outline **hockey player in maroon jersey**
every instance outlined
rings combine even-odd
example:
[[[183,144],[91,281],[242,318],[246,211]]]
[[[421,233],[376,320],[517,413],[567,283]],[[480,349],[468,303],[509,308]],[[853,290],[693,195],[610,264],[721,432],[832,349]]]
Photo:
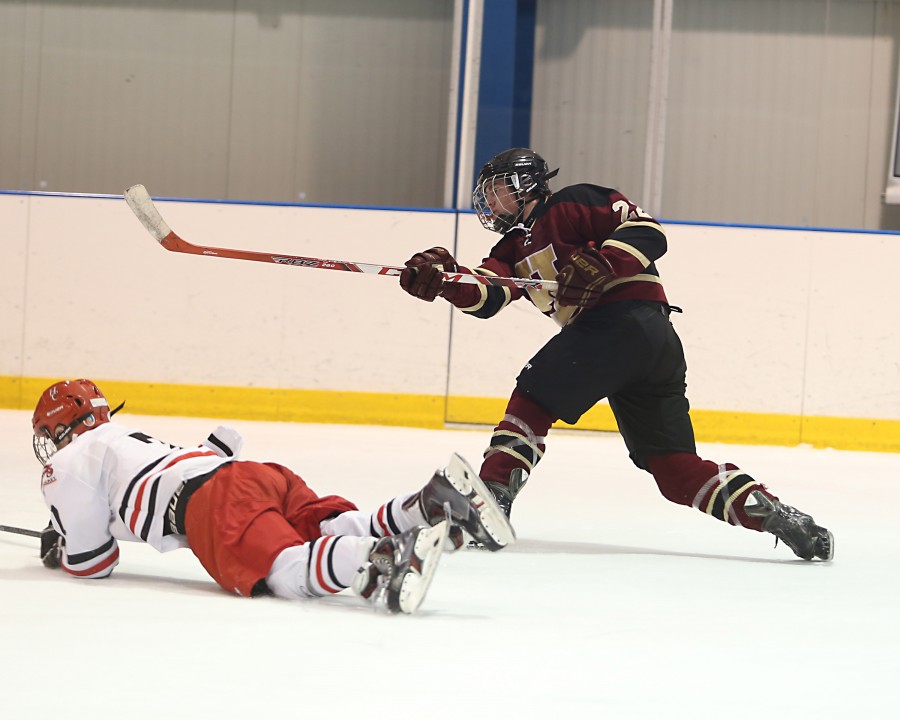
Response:
[[[495,551],[514,541],[512,526],[490,492],[458,454],[419,491],[394,498],[372,513],[360,512],[352,502],[335,495],[319,497],[294,472],[280,465],[237,460],[243,441],[235,429],[220,426],[197,448],[174,446],[110,420],[108,400],[94,383],[84,379],[55,383],[42,393],[32,419],[34,453],[43,464],[42,492],[53,519],[42,535],[41,554],[44,564],[83,578],[109,577],[119,560],[118,540],[144,541],[162,553],[188,546],[219,585],[242,596],[270,594],[290,599],[326,596],[350,587],[359,595],[392,612],[414,612],[423,601],[443,550],[457,549],[463,542],[463,530]]]
[[[655,263],[668,249],[661,224],[616,190],[582,183],[551,192],[548,181],[556,175],[540,155],[527,148],[514,148],[496,155],[481,169],[473,195],[474,208],[483,226],[503,235],[474,273],[489,275],[531,277],[557,281],[558,291],[509,288],[444,282],[440,272],[467,272],[446,249],[437,247],[413,255],[399,279],[403,290],[430,303],[439,295],[465,313],[480,318],[489,318],[523,296],[562,328],[522,369],[502,420],[495,428],[479,474],[508,515],[514,500],[545,451],[545,436],[556,419],[573,424],[598,401],[607,398],[634,465],[652,474],[662,494],[672,502],[690,506],[729,524],[774,534],[803,559],[831,560],[835,548],[832,533],[816,524],[810,516],[784,504],[756,480],[732,464],[707,461],[697,456],[685,385],[686,364],[682,345],[669,319],[671,311]]]

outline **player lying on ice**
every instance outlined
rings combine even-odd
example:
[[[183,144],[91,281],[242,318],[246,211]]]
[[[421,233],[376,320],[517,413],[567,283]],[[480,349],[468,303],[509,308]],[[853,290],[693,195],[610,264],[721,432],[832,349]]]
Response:
[[[394,498],[371,513],[362,512],[351,502],[335,495],[320,497],[297,475],[282,465],[238,460],[243,438],[233,429],[219,426],[199,447],[179,448],[112,421],[107,399],[93,382],[83,379],[56,383],[42,393],[33,416],[34,452],[43,465],[42,492],[53,519],[42,534],[41,553],[44,564],[83,578],[109,577],[119,560],[118,540],[144,541],[162,553],[188,546],[211,576],[225,589],[249,597],[269,594],[288,599],[313,598],[349,589],[392,612],[414,613],[424,598],[443,551],[462,546],[463,530],[490,550],[499,550],[515,540],[513,529],[491,494],[462,458],[453,454],[447,467],[438,471],[421,490]]]
[[[667,251],[667,240],[659,223],[616,190],[589,184],[572,185],[551,193],[548,181],[556,175],[540,155],[527,148],[513,148],[497,155],[482,167],[473,194],[473,205],[482,226],[503,235],[474,273],[486,275],[529,277],[558,282],[558,289],[527,289],[445,282],[441,272],[467,272],[446,249],[437,247],[413,255],[400,276],[401,287],[415,297],[429,302],[440,296],[465,313],[478,318],[489,318],[522,296],[562,327],[521,370],[504,416],[495,429],[479,475],[509,515],[513,501],[544,453],[546,433],[558,418],[573,425],[590,408],[606,397],[635,466],[652,474],[662,494],[672,502],[692,506],[717,519],[736,526],[772,533],[801,558],[831,560],[834,549],[832,533],[816,524],[812,517],[784,504],[757,481],[731,463],[719,464],[698,457],[685,389],[686,364],[682,345],[669,318],[671,312],[655,262]]]

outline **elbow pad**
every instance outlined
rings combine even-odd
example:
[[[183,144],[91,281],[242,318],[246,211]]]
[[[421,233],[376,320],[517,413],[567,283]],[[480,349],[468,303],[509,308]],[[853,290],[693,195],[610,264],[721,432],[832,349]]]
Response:
[[[231,459],[238,459],[243,445],[243,438],[241,434],[233,428],[226,426],[219,426],[201,443],[201,447],[205,447],[211,450],[221,457]]]

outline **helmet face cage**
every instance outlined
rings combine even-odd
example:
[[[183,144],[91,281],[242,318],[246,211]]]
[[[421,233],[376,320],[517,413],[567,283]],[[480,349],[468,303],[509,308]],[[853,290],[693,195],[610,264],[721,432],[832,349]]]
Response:
[[[35,456],[42,465],[46,465],[52,456],[57,452],[58,448],[53,439],[47,435],[33,435],[33,449]]]
[[[517,173],[501,173],[484,178],[480,177],[473,194],[473,205],[480,222],[486,229],[502,233],[506,233],[516,225],[520,219],[524,210],[525,198],[520,179]],[[492,208],[496,208],[496,213]]]
[[[52,455],[76,436],[75,431],[82,428],[91,429],[109,420],[109,407],[106,399],[94,383],[88,380],[58,382],[45,390],[38,402],[32,419],[33,429],[33,450],[37,458],[42,464],[46,464]]]

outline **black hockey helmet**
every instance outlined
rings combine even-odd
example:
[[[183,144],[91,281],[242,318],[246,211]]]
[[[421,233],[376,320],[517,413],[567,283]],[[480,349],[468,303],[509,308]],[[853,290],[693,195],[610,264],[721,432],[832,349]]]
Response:
[[[511,148],[494,156],[481,168],[473,194],[473,206],[483,227],[503,234],[520,222],[526,202],[538,197],[550,196],[548,181],[557,175],[558,169],[550,172],[547,162],[538,154],[529,148]]]

